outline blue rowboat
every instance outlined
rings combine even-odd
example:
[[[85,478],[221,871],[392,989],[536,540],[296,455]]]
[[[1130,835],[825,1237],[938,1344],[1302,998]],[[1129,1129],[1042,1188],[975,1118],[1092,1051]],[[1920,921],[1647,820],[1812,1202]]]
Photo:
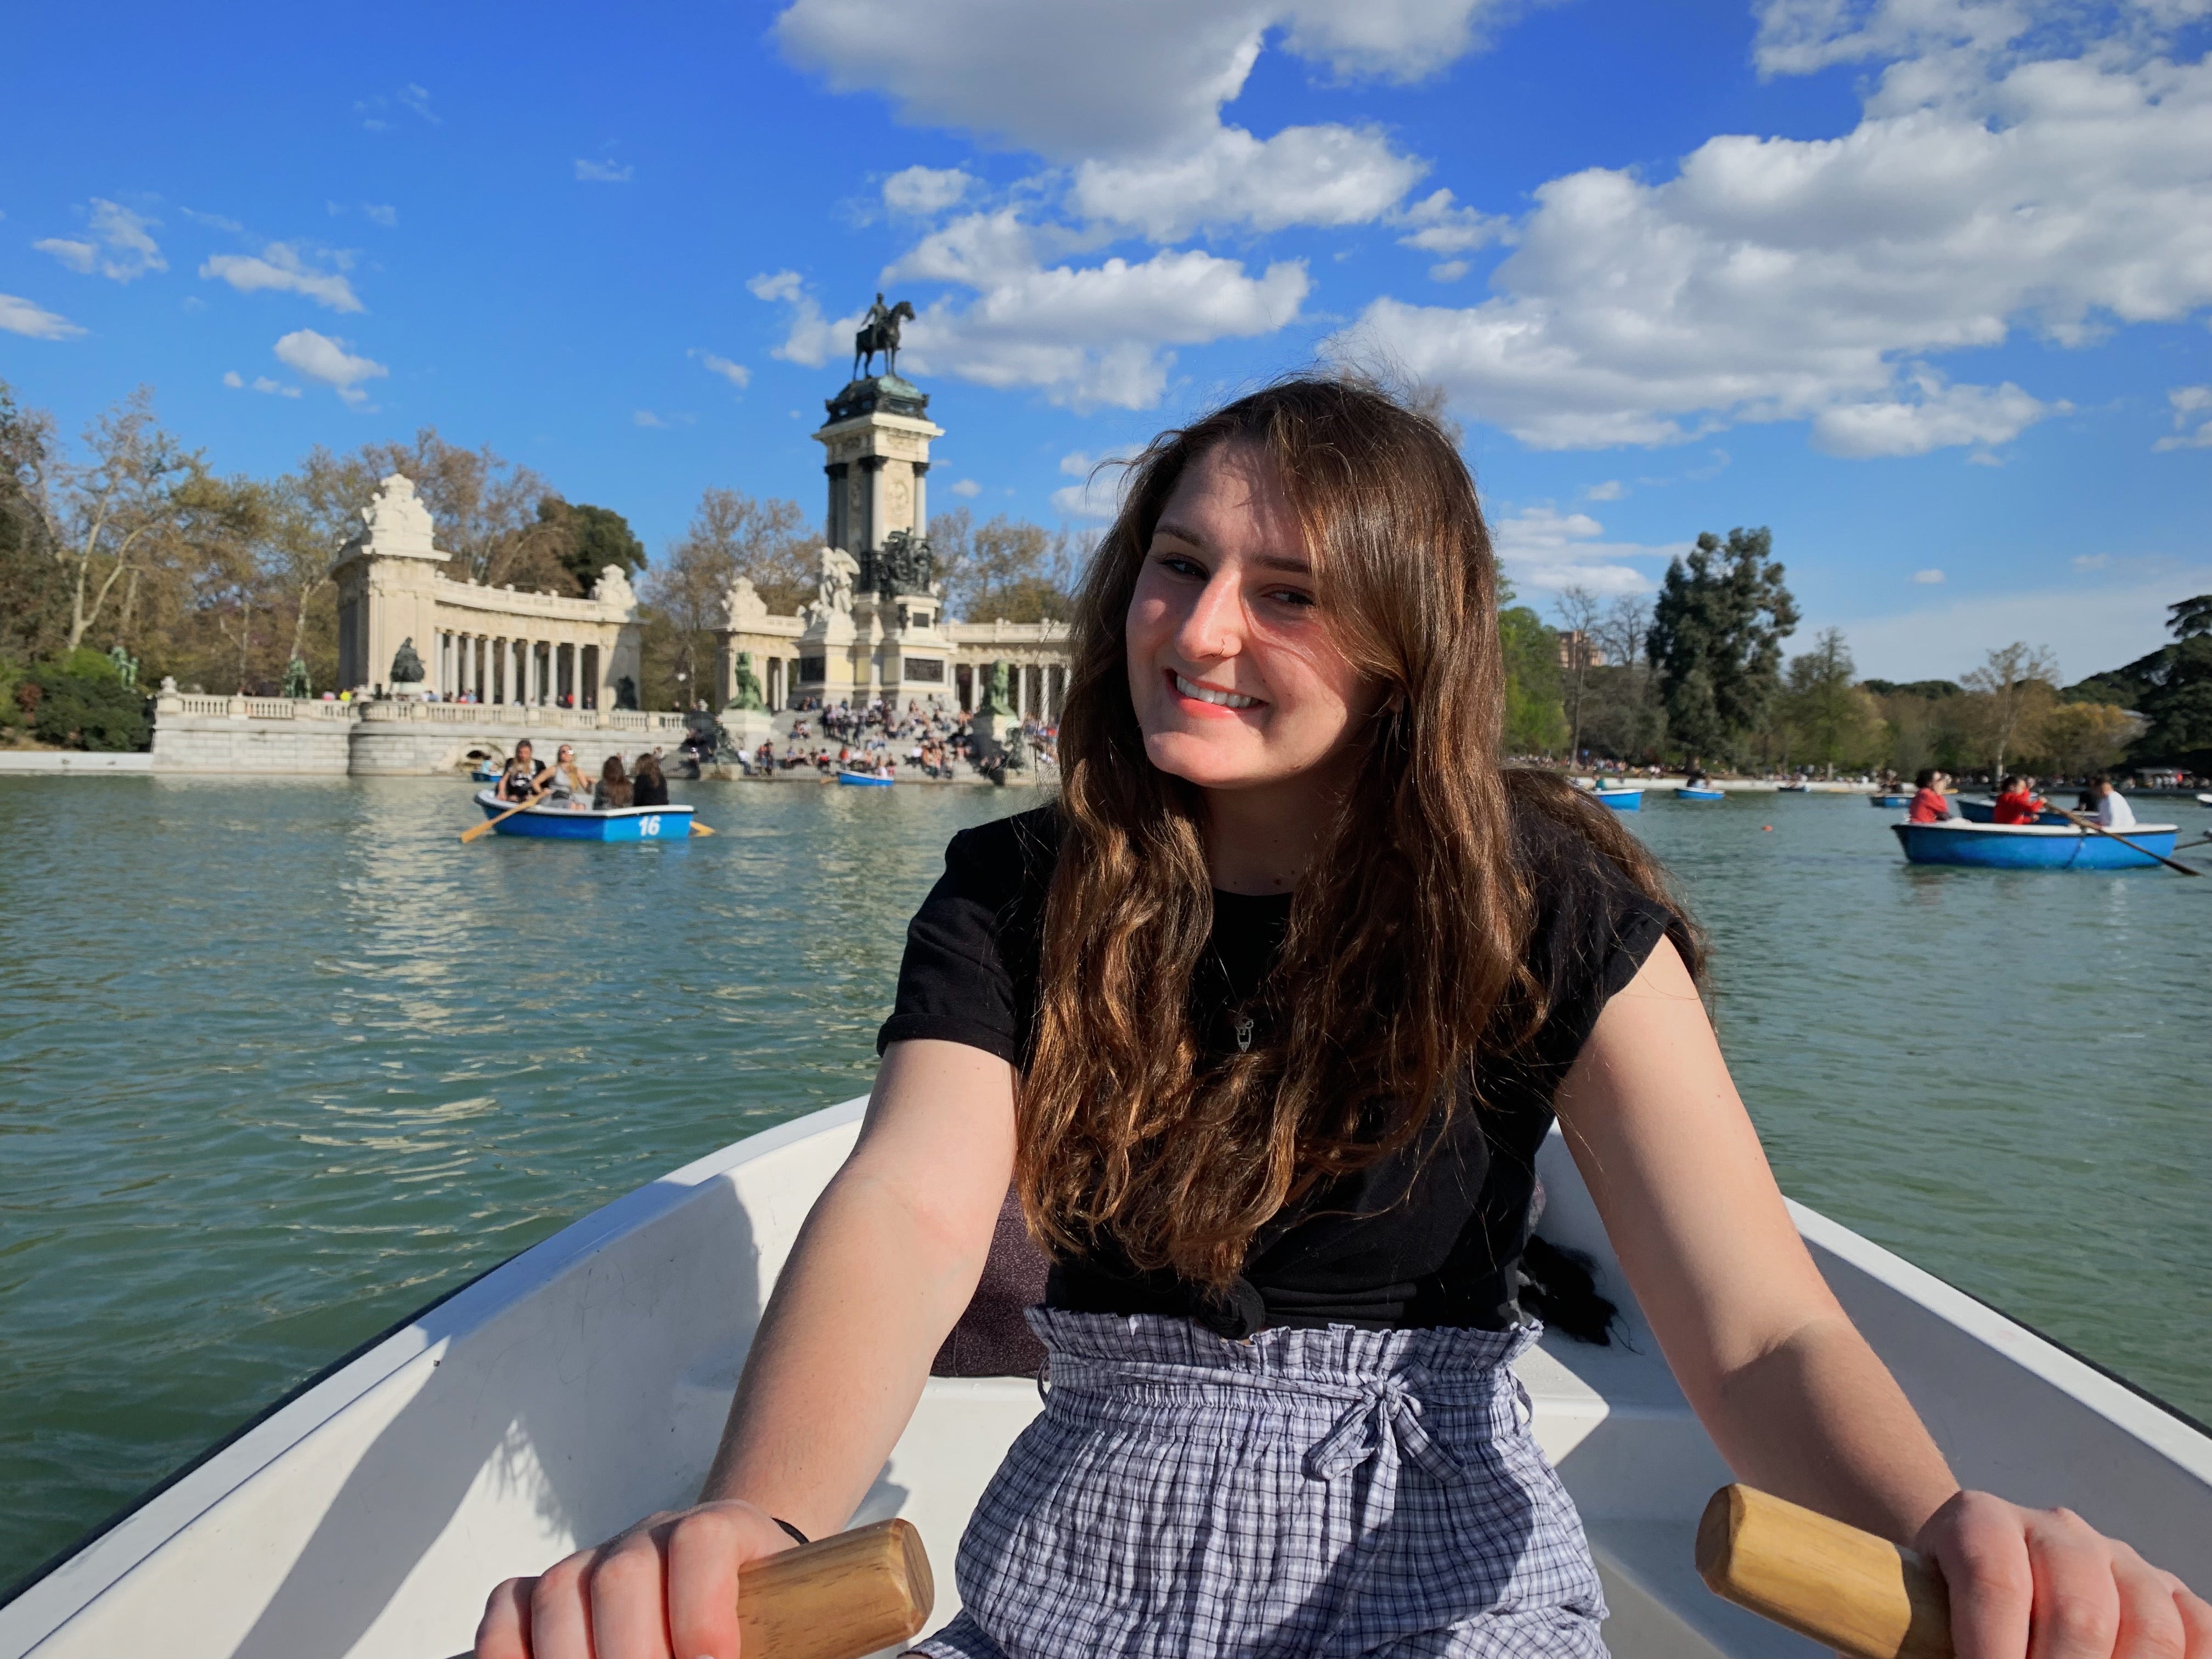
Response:
[[[1994,803],[1989,800],[1962,796],[1958,798],[1957,803],[1961,817],[1970,823],[1987,824],[1994,823]],[[2069,826],[2071,821],[2061,811],[2047,811],[2039,815],[2037,823],[2041,825]]]
[[[1674,788],[1674,796],[1679,800],[1695,802],[1720,802],[1726,799],[1725,791],[1686,786]]]
[[[1892,825],[1909,862],[2019,870],[2109,870],[2160,867],[2150,854],[2170,858],[2175,848],[2177,825],[2144,823],[2123,833],[2136,847],[2110,836],[2074,826],[2002,825],[1951,820],[1924,824],[1903,823]]]
[[[686,838],[690,835],[693,808],[688,805],[595,810],[541,805],[526,808],[495,825],[497,835],[605,842],[624,842]],[[501,802],[490,790],[478,792],[474,799],[489,819],[508,811],[509,803]]]
[[[470,774],[471,781],[481,783],[496,783],[502,775],[501,769],[495,766],[480,765]]]
[[[1641,810],[1644,791],[1639,789],[1596,789],[1592,792],[1594,798],[1613,810],[1622,811],[1636,811]]]
[[[1876,793],[1869,797],[1869,804],[1877,810],[1901,810],[1910,806],[1911,797],[1904,793]]]
[[[896,781],[893,778],[842,769],[837,775],[837,783],[848,786],[890,787]]]

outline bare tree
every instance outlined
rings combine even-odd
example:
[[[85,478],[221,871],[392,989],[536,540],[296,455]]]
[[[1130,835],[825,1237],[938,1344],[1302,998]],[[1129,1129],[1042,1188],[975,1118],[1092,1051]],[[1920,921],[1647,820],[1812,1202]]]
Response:
[[[1078,560],[1077,542],[1067,531],[1054,532],[1034,523],[1000,514],[978,526],[964,507],[935,516],[930,528],[930,540],[948,614],[969,621],[1030,622],[1067,619],[1072,614],[1072,592]]]
[[[815,574],[809,559],[814,542],[801,507],[791,500],[758,500],[735,490],[710,488],[704,492],[689,527],[645,577],[641,596],[673,634],[672,648],[685,684],[696,687],[708,636],[723,620],[722,598],[739,576],[749,577],[772,612],[788,614],[814,594]]]
[[[317,446],[294,476],[299,501],[316,534],[326,538],[331,556],[359,525],[358,514],[368,502],[383,477],[397,471],[410,477],[435,521],[438,544],[459,557],[455,576],[574,595],[580,589],[561,558],[567,546],[565,525],[557,518],[540,518],[538,503],[554,493],[546,480],[531,468],[506,460],[487,446],[472,451],[447,442],[434,427],[425,426],[412,439],[368,444],[344,457]]]
[[[1992,783],[2003,778],[2007,753],[2035,746],[2040,720],[2055,703],[2057,660],[2048,647],[2032,647],[2022,641],[1988,653],[1984,664],[1961,677],[1961,682],[1976,698],[1980,734],[1992,754]]]
[[[94,420],[83,434],[84,460],[75,463],[58,456],[51,439],[51,422],[41,413],[19,417],[22,423],[40,428],[15,447],[19,498],[38,520],[40,539],[58,568],[69,596],[65,648],[76,648],[98,621],[119,583],[146,567],[165,533],[173,529],[192,507],[191,487],[205,476],[198,453],[185,451],[157,423],[149,388],[143,387]]]
[[[1604,611],[1599,598],[1589,589],[1577,585],[1559,591],[1553,605],[1565,626],[1564,638],[1568,657],[1565,688],[1571,732],[1569,766],[1579,765],[1584,696],[1593,653],[1596,648],[1595,634]]]

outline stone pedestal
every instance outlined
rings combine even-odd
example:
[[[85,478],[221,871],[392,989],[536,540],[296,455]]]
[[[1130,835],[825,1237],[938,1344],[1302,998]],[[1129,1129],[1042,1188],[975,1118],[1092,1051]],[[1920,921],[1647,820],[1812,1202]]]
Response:
[[[718,718],[731,743],[749,756],[764,741],[773,741],[775,733],[772,714],[764,710],[751,710],[730,708],[723,710]]]

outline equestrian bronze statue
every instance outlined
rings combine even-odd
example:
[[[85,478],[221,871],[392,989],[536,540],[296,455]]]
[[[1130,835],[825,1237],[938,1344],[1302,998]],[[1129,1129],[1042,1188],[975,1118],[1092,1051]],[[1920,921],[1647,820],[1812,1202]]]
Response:
[[[855,356],[852,379],[860,380],[864,362],[872,368],[874,356],[880,352],[885,359],[884,374],[895,376],[902,322],[914,320],[915,313],[910,301],[902,301],[887,308],[879,292],[855,337]]]

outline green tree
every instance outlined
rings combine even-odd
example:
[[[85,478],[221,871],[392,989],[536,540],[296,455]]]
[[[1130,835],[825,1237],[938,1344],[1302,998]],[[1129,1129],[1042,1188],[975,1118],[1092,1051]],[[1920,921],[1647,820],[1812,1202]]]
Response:
[[[100,751],[129,751],[145,748],[149,734],[144,694],[122,684],[116,665],[100,653],[82,647],[66,653],[60,660],[37,667],[25,682],[39,688],[32,713],[33,730],[41,740],[61,745]]]
[[[1506,680],[1503,746],[1508,755],[1554,754],[1565,744],[1569,734],[1563,706],[1559,635],[1528,606],[1512,606],[1499,611],[1498,623]]]
[[[1816,636],[1814,649],[1790,660],[1780,705],[1799,760],[1825,766],[1832,777],[1837,766],[1864,765],[1878,758],[1887,745],[1887,734],[1881,713],[1871,694],[1854,684],[1854,665],[1842,630],[1831,628]]]
[[[1794,631],[1799,615],[1784,581],[1784,568],[1771,557],[1771,532],[1765,529],[1732,529],[1725,541],[1703,532],[1687,558],[1671,562],[1656,604],[1645,650],[1658,672],[1670,744],[1687,756],[1732,758],[1763,722],[1781,681],[1782,640]]]
[[[1563,674],[1563,690],[1569,730],[1568,755],[1570,765],[1580,764],[1584,717],[1588,711],[1590,672],[1600,653],[1595,635],[1604,611],[1595,594],[1579,586],[1571,586],[1560,591],[1554,604],[1565,628],[1560,636],[1566,660]]]
[[[46,656],[59,647],[67,627],[68,599],[61,567],[46,546],[46,525],[31,492],[47,469],[52,435],[51,421],[40,411],[21,410],[7,382],[0,380],[0,656],[23,661]]]
[[[630,576],[647,567],[647,550],[624,517],[614,510],[586,503],[568,503],[555,495],[541,498],[536,509],[539,523],[556,532],[555,556],[568,572],[579,594],[588,594],[609,566],[616,566]]]
[[[2130,750],[2136,762],[2174,765],[2197,771],[2212,770],[2212,593],[2186,599],[2169,607],[2169,625],[2174,641],[2120,668],[2093,678],[2069,691],[2069,697],[2092,687],[2140,714],[2148,727]]]

